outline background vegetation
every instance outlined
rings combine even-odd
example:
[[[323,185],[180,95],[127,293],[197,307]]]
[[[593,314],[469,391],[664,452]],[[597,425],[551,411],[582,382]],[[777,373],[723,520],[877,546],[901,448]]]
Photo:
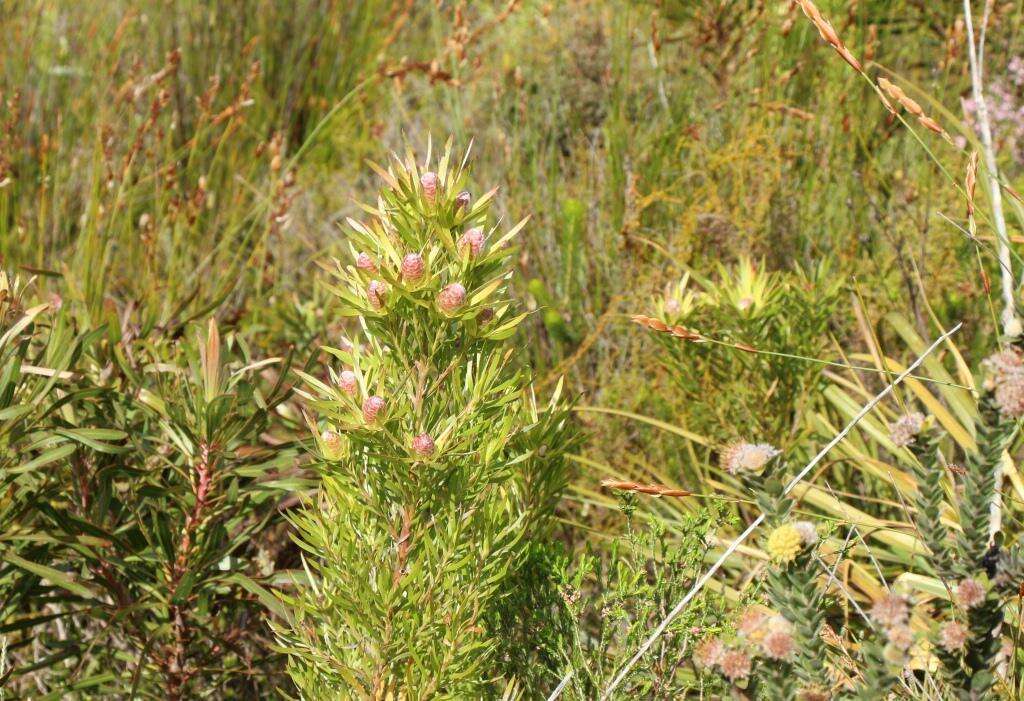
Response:
[[[567,691],[585,699],[605,684],[728,539],[757,513],[736,479],[718,467],[722,449],[736,439],[771,442],[798,464],[832,436],[884,382],[956,321],[965,327],[919,371],[938,382],[910,381],[841,444],[797,494],[797,509],[818,516],[853,546],[834,571],[850,593],[832,627],[840,631],[890,584],[901,583],[926,606],[941,593],[916,559],[914,528],[904,502],[918,478],[889,439],[885,425],[917,405],[935,417],[959,451],[973,449],[972,370],[998,346],[998,277],[988,188],[977,187],[977,237],[970,234],[962,183],[976,137],[963,15],[958,3],[823,0],[819,6],[867,71],[901,86],[949,135],[945,139],[887,109],[872,86],[830,50],[794,3],[758,0],[239,1],[235,2],[0,0],[0,388],[0,698],[275,698],[292,690],[269,621],[287,616],[274,594],[302,565],[288,519],[318,485],[296,369],[326,380],[327,355],[354,327],[326,286],[331,258],[351,258],[344,222],[380,185],[366,161],[453,138],[459,150],[472,146],[469,187],[475,196],[497,184],[494,212],[507,228],[527,215],[510,292],[530,313],[514,337],[545,401],[563,375],[583,436],[572,454],[573,478],[558,506],[558,542],[522,564],[538,582],[536,610],[561,612],[532,622],[537,655],[494,684],[495,694],[541,696],[570,668],[579,670]],[[756,596],[766,556],[754,543],[736,555],[620,692],[668,698],[709,684],[680,663],[704,632],[728,628],[726,613]],[[1024,99],[1020,2],[990,2],[984,60],[1012,244],[1021,242]],[[633,314],[671,317],[721,343],[684,344],[629,323]],[[1007,460],[1002,530],[1011,541],[1019,531],[1024,483]],[[688,498],[623,495],[599,485],[606,477],[692,491]]]

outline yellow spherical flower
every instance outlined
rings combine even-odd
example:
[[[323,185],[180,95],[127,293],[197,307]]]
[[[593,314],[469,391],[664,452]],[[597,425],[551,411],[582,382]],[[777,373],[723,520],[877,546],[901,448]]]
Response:
[[[765,549],[772,560],[781,563],[788,563],[795,559],[803,547],[803,539],[799,530],[790,524],[783,524],[772,531],[769,535],[765,544]]]

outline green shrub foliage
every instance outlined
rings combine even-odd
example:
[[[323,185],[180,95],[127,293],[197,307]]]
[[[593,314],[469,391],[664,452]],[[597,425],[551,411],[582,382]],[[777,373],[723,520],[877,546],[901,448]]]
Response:
[[[313,501],[293,518],[307,573],[283,599],[293,618],[278,628],[282,647],[291,656],[290,673],[305,698],[479,698],[500,683],[509,655],[503,650],[512,602],[530,600],[518,590],[530,584],[520,572],[534,542],[544,537],[565,478],[564,453],[574,442],[559,391],[543,406],[534,396],[528,371],[518,365],[516,348],[507,343],[524,317],[507,295],[514,239],[525,220],[503,235],[487,218],[494,191],[473,200],[465,190],[465,163],[452,162],[450,146],[432,172],[421,169],[410,154],[378,172],[386,182],[375,205],[364,206],[371,223],[351,221],[352,261],[337,264],[333,287],[344,314],[357,317],[362,338],[326,350],[338,364],[324,380],[305,374],[323,485]]]

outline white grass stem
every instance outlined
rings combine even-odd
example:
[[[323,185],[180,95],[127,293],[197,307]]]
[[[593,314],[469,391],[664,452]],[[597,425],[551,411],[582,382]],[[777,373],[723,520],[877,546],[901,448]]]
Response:
[[[982,66],[978,56],[983,50],[985,26],[983,26],[979,47],[975,43],[971,4],[970,0],[963,0],[973,98],[975,102],[978,127],[980,132],[992,207],[993,221],[997,236],[997,255],[1000,269],[1003,301],[1002,328],[1005,336],[1014,337],[1021,335],[1021,327],[1015,311],[1015,282],[1012,270],[1008,236],[1004,214],[995,153],[987,104],[983,89]],[[991,501],[989,523],[990,542],[1001,527],[1002,506],[1000,497],[1003,478],[1001,464],[996,470],[993,497]],[[986,3],[985,22],[988,16],[988,7]]]

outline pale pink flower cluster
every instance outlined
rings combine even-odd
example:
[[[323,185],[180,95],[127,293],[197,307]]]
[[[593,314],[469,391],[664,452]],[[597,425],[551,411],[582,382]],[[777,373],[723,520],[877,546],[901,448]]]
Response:
[[[1009,61],[1005,78],[992,81],[987,87],[985,102],[989,117],[989,121],[1000,149],[1010,152],[1018,163],[1024,162],[1024,104],[1020,98],[1024,89],[1024,58],[1016,56]],[[967,123],[977,132],[979,131],[978,120],[979,107],[972,95],[961,100]],[[966,147],[966,139],[961,136],[956,138],[957,144],[962,148]]]
[[[448,315],[453,314],[459,310],[465,302],[466,294],[465,288],[459,283],[452,283],[441,290],[437,297],[437,303],[442,312]]]
[[[761,650],[765,657],[772,660],[786,660],[792,656],[796,647],[791,624],[784,618],[780,616],[773,616],[767,623],[768,630],[761,642]]]
[[[984,601],[986,593],[984,587],[978,582],[971,578],[965,578],[958,583],[956,591],[956,598],[958,603],[965,609],[971,609],[976,607]]]
[[[921,430],[925,419],[924,415],[918,412],[911,412],[901,417],[897,420],[889,425],[890,438],[897,447],[905,447],[912,444]]]
[[[885,630],[886,635],[890,643],[899,649],[905,651],[910,649],[914,642],[915,638],[914,633],[908,624],[898,624]]]
[[[432,172],[426,172],[421,177],[421,184],[425,198],[432,203],[435,200],[439,183],[439,179],[436,173]]]
[[[356,267],[360,270],[372,274],[378,271],[377,265],[371,256],[367,252],[362,252],[358,254],[356,261]]]
[[[967,628],[961,623],[954,621],[950,621],[943,624],[939,630],[938,641],[940,646],[948,652],[952,653],[961,649],[965,646],[969,636]]]
[[[725,652],[719,662],[719,667],[723,675],[730,681],[734,682],[746,678],[749,674],[751,670],[751,656],[741,649],[730,649]]]
[[[750,606],[741,613],[736,623],[737,639],[733,645],[728,645],[719,638],[706,639],[696,647],[692,660],[699,669],[717,668],[722,675],[731,682],[736,682],[747,677],[750,673],[753,658],[758,655],[773,661],[787,660],[795,654],[796,646],[792,624],[782,616],[769,614],[765,609],[757,606]]]
[[[384,308],[387,292],[387,284],[378,280],[371,280],[367,288],[367,298],[372,308],[379,311]]]
[[[882,627],[888,641],[883,651],[883,656],[890,665],[897,666],[903,666],[906,662],[906,653],[913,645],[915,641],[915,635],[909,624],[910,608],[908,601],[904,597],[890,593],[875,601],[870,611],[870,616],[873,621]]]
[[[477,258],[481,253],[483,249],[485,241],[483,230],[478,227],[473,227],[465,232],[458,241],[458,248],[461,253],[471,258]]]
[[[730,445],[721,455],[721,467],[731,474],[750,473],[759,473],[771,459],[778,455],[781,451],[766,443],[756,444],[741,442]]]
[[[905,624],[909,618],[909,606],[907,600],[903,597],[892,593],[888,593],[874,602],[869,615],[875,622],[884,627],[890,627]]]
[[[1024,416],[1024,357],[1016,348],[1008,348],[990,356],[981,363],[988,374],[984,384],[985,388],[993,392],[995,403],[1003,414],[1010,417],[1017,418]]]
[[[405,282],[414,284],[419,282],[423,279],[425,271],[425,264],[421,255],[417,253],[409,253],[403,259],[401,266],[401,273],[402,277]]]

